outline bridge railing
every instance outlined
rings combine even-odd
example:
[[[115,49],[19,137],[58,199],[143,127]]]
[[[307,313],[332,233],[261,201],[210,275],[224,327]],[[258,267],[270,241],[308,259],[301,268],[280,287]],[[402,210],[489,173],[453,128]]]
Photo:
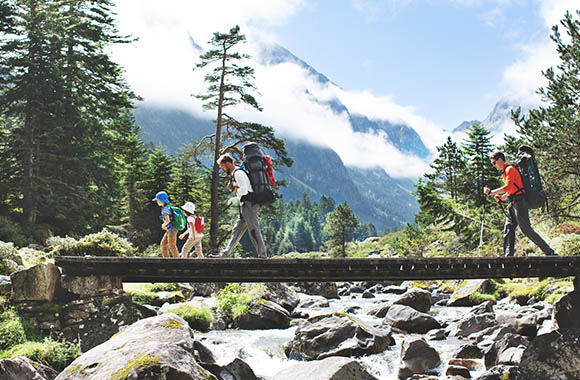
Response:
[[[180,259],[84,256],[86,257],[56,257],[55,262],[62,270],[65,275],[77,276],[100,275],[111,275],[121,277],[124,282],[283,282],[306,281],[349,281],[424,280],[537,277],[564,277],[580,275],[580,256],[554,257],[535,256],[531,257],[475,257],[423,258],[367,258],[293,259]]]

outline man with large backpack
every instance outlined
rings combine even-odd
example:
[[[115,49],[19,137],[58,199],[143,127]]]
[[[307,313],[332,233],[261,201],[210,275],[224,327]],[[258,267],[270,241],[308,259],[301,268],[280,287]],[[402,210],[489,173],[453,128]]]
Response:
[[[504,153],[500,151],[496,151],[490,157],[491,163],[502,175],[504,186],[492,190],[488,187],[483,188],[486,195],[493,195],[496,201],[508,200],[508,206],[503,234],[504,238],[504,256],[513,256],[515,243],[515,231],[518,224],[523,233],[543,251],[545,255],[555,255],[554,251],[531,226],[529,216],[529,211],[530,205],[527,199],[524,185],[521,174],[516,167],[506,162]]]
[[[239,216],[233,228],[231,237],[226,248],[216,256],[209,255],[215,257],[228,257],[243,236],[247,229],[249,231],[250,239],[257,252],[258,257],[263,258],[267,257],[266,249],[259,224],[258,213],[260,205],[255,198],[255,193],[251,183],[249,174],[243,169],[234,165],[232,157],[228,154],[224,154],[219,158],[217,162],[222,171],[231,176],[231,180],[228,184],[228,190],[235,193],[240,202],[239,209]]]

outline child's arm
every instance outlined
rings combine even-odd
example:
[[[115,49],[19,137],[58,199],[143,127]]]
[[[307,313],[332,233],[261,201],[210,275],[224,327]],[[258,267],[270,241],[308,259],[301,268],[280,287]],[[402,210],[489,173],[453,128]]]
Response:
[[[164,221],[162,225],[162,229],[166,230],[168,225],[169,225],[170,221],[169,216],[168,214],[163,214],[163,217]]]
[[[183,233],[179,235],[179,238],[180,240],[184,238],[186,234],[189,234],[191,230],[192,232],[194,228],[194,224],[190,222],[188,222],[188,227]],[[191,236],[190,237],[191,239]]]

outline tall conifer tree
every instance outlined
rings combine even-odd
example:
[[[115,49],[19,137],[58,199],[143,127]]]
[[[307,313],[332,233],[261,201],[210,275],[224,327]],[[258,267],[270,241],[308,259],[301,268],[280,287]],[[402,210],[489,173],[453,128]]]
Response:
[[[114,158],[110,151],[119,133],[115,130],[113,121],[129,108],[134,96],[123,81],[120,67],[110,60],[107,51],[112,44],[124,42],[114,27],[110,0],[67,0],[57,1],[24,0],[13,3],[16,5],[12,32],[3,36],[0,46],[0,106],[3,112],[16,120],[9,133],[8,152],[19,165],[11,180],[11,187],[15,199],[22,199],[21,204],[13,206],[22,208],[24,217],[31,223],[50,223],[56,233],[83,232],[106,222],[119,190]]]
[[[239,155],[241,144],[251,141],[256,142],[266,149],[272,149],[279,159],[274,161],[274,165],[281,164],[289,166],[293,163],[286,150],[284,141],[275,137],[273,128],[256,123],[239,121],[225,111],[239,104],[245,104],[259,111],[263,110],[252,93],[256,89],[253,83],[254,77],[254,69],[242,63],[251,56],[237,52],[238,45],[246,41],[245,35],[240,33],[240,26],[235,26],[227,33],[215,32],[209,43],[213,48],[200,56],[201,62],[196,65],[196,69],[208,69],[209,71],[205,76],[205,80],[209,85],[206,93],[194,95],[205,102],[203,106],[204,110],[217,110],[215,135],[211,136],[213,140],[213,158],[211,190],[210,215],[211,219],[210,230],[210,249],[215,252],[218,246],[219,224],[219,168],[216,161],[222,153],[230,152]]]
[[[467,187],[463,190],[467,200],[471,200],[475,206],[481,206],[485,200],[485,196],[483,193],[483,188],[488,185],[497,183],[497,178],[498,174],[496,170],[490,163],[489,156],[493,152],[494,146],[491,141],[491,132],[479,123],[474,123],[468,132],[467,137],[462,145],[463,152],[466,158],[465,177],[468,179],[466,183]]]

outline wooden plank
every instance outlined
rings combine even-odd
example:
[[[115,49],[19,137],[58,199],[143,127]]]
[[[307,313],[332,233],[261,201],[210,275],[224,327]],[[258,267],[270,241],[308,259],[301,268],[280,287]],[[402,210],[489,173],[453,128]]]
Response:
[[[73,276],[104,275],[120,276],[124,282],[275,282],[308,281],[420,280],[535,277],[557,277],[578,276],[580,272],[580,256],[562,257],[466,257],[440,258],[373,258],[333,259],[180,259],[84,256],[86,257],[57,257],[54,261],[61,267],[64,274]]]

